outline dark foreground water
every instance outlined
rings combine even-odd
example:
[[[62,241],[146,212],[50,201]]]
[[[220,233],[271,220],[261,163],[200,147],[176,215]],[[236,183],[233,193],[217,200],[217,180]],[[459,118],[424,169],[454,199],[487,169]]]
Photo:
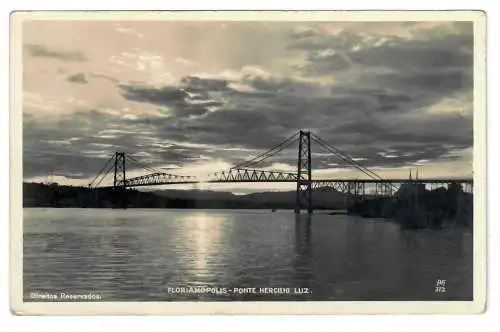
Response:
[[[309,223],[305,214],[297,218],[293,212],[246,211],[230,210],[154,210],[58,209],[30,208],[24,210],[24,300],[53,300],[153,301],[192,300],[472,300],[472,234],[470,230],[450,228],[437,231],[417,230],[402,230],[393,222],[339,215],[314,214]],[[260,288],[279,288],[268,291]]]

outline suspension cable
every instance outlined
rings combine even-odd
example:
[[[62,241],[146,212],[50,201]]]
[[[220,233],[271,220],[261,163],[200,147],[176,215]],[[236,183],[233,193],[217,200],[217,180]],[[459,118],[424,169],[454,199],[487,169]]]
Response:
[[[133,157],[129,155],[126,155],[126,158],[133,162],[140,167],[148,171],[155,173],[164,173],[164,172],[158,169],[152,167],[146,166]]]
[[[114,164],[111,164],[109,168],[104,174],[99,181],[95,186],[96,187],[97,187],[101,184],[104,179],[114,167]]]
[[[313,140],[328,150],[336,156],[349,163],[357,169],[372,178],[378,180],[383,180],[383,178],[354,160],[344,153],[332,145],[326,142],[318,136],[313,133]],[[384,186],[389,186],[396,190],[398,189],[393,184],[389,183]]]
[[[298,138],[295,139],[291,141],[287,144],[274,151],[263,158],[260,159],[252,162],[245,163],[244,165],[240,165],[233,168],[246,168],[254,166],[257,164],[261,163],[273,156],[274,156],[286,148],[298,141]]]
[[[249,167],[259,163],[275,155],[284,149],[298,140],[297,133],[295,134],[278,144],[274,146],[270,149],[248,160],[234,166],[229,169],[231,170],[237,168]]]
[[[175,174],[167,173],[160,169],[147,166],[146,166],[133,157],[128,155],[125,156],[131,161],[135,163],[135,164],[149,172],[160,174],[164,175],[171,176],[179,178],[187,177],[188,178],[193,178],[193,176],[184,176]]]
[[[92,187],[99,176],[103,174],[102,173],[104,170],[113,159],[114,159],[115,155],[113,154],[107,161],[101,169],[93,179],[90,183],[89,186],[90,187]]]
[[[356,161],[351,158],[346,154],[336,148],[330,144],[329,144],[316,135],[315,134],[313,140],[328,150],[341,159],[347,162],[356,168],[372,178],[376,179],[381,180],[382,178],[372,171],[368,169]]]

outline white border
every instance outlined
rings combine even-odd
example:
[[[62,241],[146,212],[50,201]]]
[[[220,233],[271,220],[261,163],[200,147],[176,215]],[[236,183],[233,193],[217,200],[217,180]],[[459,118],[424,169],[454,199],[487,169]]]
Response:
[[[112,14],[103,12],[91,13],[63,12],[47,13],[16,13],[12,16],[11,51],[11,134],[11,256],[11,307],[17,314],[149,314],[253,314],[324,314],[341,313],[345,314],[370,313],[478,313],[483,311],[485,303],[485,267],[486,241],[485,224],[486,220],[485,171],[485,115],[485,21],[483,12],[450,11],[446,12],[293,12],[240,12],[154,13],[116,12]],[[22,95],[21,54],[22,48],[21,21],[28,18],[33,19],[78,19],[107,20],[111,18],[125,20],[146,19],[150,20],[179,19],[211,20],[216,19],[247,20],[321,20],[366,21],[433,20],[463,20],[474,21],[475,30],[474,95],[474,179],[475,183],[474,196],[474,302],[437,302],[433,301],[389,302],[281,302],[277,303],[271,302],[168,303],[160,302],[40,303],[22,303],[22,219],[21,196],[22,170]]]

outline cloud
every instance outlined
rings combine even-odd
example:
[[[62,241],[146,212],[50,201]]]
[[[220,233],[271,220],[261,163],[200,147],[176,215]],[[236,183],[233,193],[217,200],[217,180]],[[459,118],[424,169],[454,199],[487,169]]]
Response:
[[[473,82],[472,74],[464,70],[448,70],[450,71],[428,72],[419,71],[415,72],[400,72],[392,74],[381,74],[376,77],[367,79],[375,83],[376,82],[394,90],[413,90],[413,91],[425,93],[429,96],[437,95],[441,96],[445,94],[452,93],[461,90],[466,90],[471,89]]]
[[[300,129],[310,128],[324,139],[356,156],[367,158],[366,166],[398,166],[424,159],[435,160],[456,149],[469,147],[472,143],[471,117],[458,117],[454,114],[426,114],[421,107],[428,105],[431,100],[416,100],[412,95],[374,87],[370,89],[353,87],[341,88],[331,86],[327,95],[320,98],[309,98],[307,93],[299,92],[311,86],[292,80],[277,82],[272,76],[253,79],[243,75],[240,84],[250,84],[256,92],[241,92],[229,88],[226,81],[193,77],[182,80],[184,85],[177,87],[150,88],[142,87],[133,94],[134,100],[176,107],[177,116],[167,120],[151,117],[136,122],[145,123],[158,135],[176,140],[208,144],[217,147],[231,146],[249,149],[265,149],[283,140]],[[181,92],[190,88],[206,98],[214,98],[214,93],[219,93],[220,101],[215,100],[218,110],[211,112],[200,106],[190,115],[200,115],[186,120],[180,110],[188,110],[189,94]],[[379,153],[397,144],[414,152],[405,154],[405,150],[397,149],[396,157],[383,157]],[[294,163],[295,153],[290,153],[278,161]],[[327,157],[323,162],[319,161],[320,166],[327,166]],[[204,105],[201,97],[199,105]]]
[[[211,91],[224,91],[228,90],[228,80],[224,79],[210,78],[202,78],[194,76],[190,76],[182,78],[181,83],[184,88],[188,91],[193,92],[203,92],[208,90]]]
[[[106,83],[109,88],[98,102],[78,106],[80,112],[49,119],[24,116],[25,177],[40,175],[46,165],[57,165],[60,172],[84,177],[94,175],[114,151],[126,151],[151,167],[203,165],[203,162],[236,164],[283,141],[301,129],[311,131],[358,160],[365,166],[392,168],[425,163],[468,161],[460,152],[471,148],[473,142],[472,119],[472,31],[470,25],[425,25],[388,23],[376,25],[345,24],[329,25],[313,24],[272,34],[274,39],[281,37],[272,52],[253,47],[256,54],[234,59],[216,59],[224,54],[237,55],[237,49],[226,50],[210,60],[219,64],[200,72],[204,65],[196,55],[183,52],[172,54],[171,61],[152,47],[146,58],[141,50],[130,47],[130,52],[121,50],[107,58],[110,63],[121,58],[132,69],[144,72],[144,76],[120,76],[121,71],[107,71],[104,67],[86,68],[114,75],[90,74],[90,81],[81,72],[67,79],[75,83],[88,83],[89,89]],[[313,166],[316,170],[347,166],[313,143]],[[295,167],[298,148],[296,144],[258,166],[287,165]],[[186,58],[193,59],[197,66],[184,66],[178,77],[170,75],[170,63]],[[36,107],[47,107],[46,97],[31,103],[25,112],[36,112]],[[274,54],[273,61],[263,61],[267,54]],[[244,27],[242,37],[252,32]],[[145,58],[150,65],[140,65]]]
[[[32,150],[45,151],[44,158],[53,158],[53,162],[71,171],[90,175],[95,173],[105,157],[116,151],[126,151],[133,154],[139,152],[147,154],[145,162],[154,168],[166,164],[181,166],[197,161],[201,155],[221,159],[234,164],[243,160],[282,141],[300,129],[310,129],[324,139],[354,157],[363,158],[362,164],[368,167],[396,167],[411,164],[423,159],[431,160],[441,160],[454,151],[472,146],[472,135],[471,118],[457,117],[452,113],[444,115],[419,113],[415,118],[408,118],[412,113],[400,112],[401,105],[410,105],[415,102],[410,96],[378,89],[371,90],[369,95],[363,90],[350,94],[333,90],[329,97],[311,99],[301,95],[272,93],[272,83],[264,85],[268,93],[244,93],[225,88],[218,100],[212,93],[221,93],[221,85],[198,78],[194,90],[209,99],[199,98],[194,105],[184,87],[122,87],[124,96],[132,100],[168,107],[173,111],[169,116],[145,116],[135,119],[118,118],[99,112],[82,113],[54,124],[51,130],[37,131],[39,125],[32,122],[24,141],[35,145]],[[265,167],[277,163],[294,165],[296,161],[296,145],[258,166]],[[332,156],[314,155],[314,168],[331,168],[332,161],[339,162]],[[26,172],[40,172],[39,164],[28,164]],[[70,145],[61,146],[56,142],[70,139],[75,136],[81,139],[71,141]],[[75,154],[86,156],[94,161],[81,162],[80,158],[72,159]],[[367,114],[359,110],[376,104],[372,113]],[[127,128],[126,132],[110,134],[110,130]],[[314,153],[324,152],[318,145],[313,144]],[[228,148],[240,148],[248,151],[229,151]],[[209,111],[207,104],[213,105],[217,110]],[[384,157],[380,152],[386,152],[394,157]],[[394,105],[391,111],[380,108]],[[339,167],[345,167],[346,163],[339,163]],[[49,151],[58,151],[53,156]],[[32,155],[25,153],[29,160]]]
[[[382,66],[397,70],[409,70],[413,69],[422,70],[441,70],[447,68],[471,68],[473,60],[472,58],[473,36],[447,36],[434,40],[424,40],[420,41],[412,40],[405,41],[395,44],[376,47],[365,48],[355,52],[350,52],[348,56],[352,62],[358,65],[375,67]]]
[[[24,177],[45,176],[49,171],[50,165],[56,166],[59,173],[64,174],[79,174],[83,178],[94,177],[107,160],[117,151],[123,151],[149,166],[155,166],[162,167],[167,159],[172,165],[181,164],[198,158],[203,150],[199,148],[192,147],[188,149],[179,145],[166,142],[148,131],[148,126],[137,122],[133,124],[123,119],[117,119],[110,115],[97,111],[82,112],[49,121],[40,121],[25,115],[23,123],[23,135]],[[138,165],[129,164],[130,170],[138,169]]]
[[[105,79],[106,80],[110,81],[114,83],[119,83],[119,80],[111,76],[103,74],[97,73],[91,73],[91,76],[95,78]]]
[[[124,91],[123,95],[126,99],[131,100],[143,102],[147,102],[159,105],[171,105],[182,101],[189,95],[181,89],[174,87],[163,87],[158,89],[149,87],[139,86],[133,86],[121,85],[121,89]]]
[[[448,93],[463,89],[472,89],[472,83],[473,43],[472,24],[454,25],[450,28],[440,27],[408,30],[412,33],[412,38],[399,36],[359,34],[346,31],[337,34],[315,33],[301,39],[291,38],[288,48],[301,50],[306,56],[306,62],[299,67],[304,74],[315,76],[335,75],[338,79],[343,80],[347,83],[369,86],[387,87],[391,89],[409,91],[416,88],[427,94]]]
[[[73,75],[72,75],[67,78],[67,80],[74,83],[83,84],[87,84],[88,82],[86,79],[85,74],[83,73],[78,73]]]
[[[53,58],[64,61],[85,61],[86,57],[80,52],[71,52],[60,50],[53,50],[48,48],[44,45],[40,44],[29,44],[25,46],[31,56],[36,57],[44,57]]]
[[[222,106],[223,102],[210,99],[207,93],[212,92],[228,91],[227,81],[222,79],[202,79],[198,77],[184,77],[181,81],[181,86],[166,86],[158,88],[154,87],[133,85],[119,85],[122,90],[123,97],[128,100],[149,103],[165,107],[172,112],[174,116],[182,117],[201,116],[207,113],[212,109]]]
[[[143,34],[132,29],[123,27],[119,24],[115,27],[115,29],[116,31],[124,34],[127,34],[141,38],[145,38]]]

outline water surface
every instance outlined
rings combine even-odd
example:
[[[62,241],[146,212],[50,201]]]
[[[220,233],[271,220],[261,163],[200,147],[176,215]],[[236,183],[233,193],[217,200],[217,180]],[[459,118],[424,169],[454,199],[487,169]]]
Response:
[[[91,292],[101,295],[103,301],[237,300],[472,300],[472,234],[469,230],[450,228],[437,231],[417,230],[402,230],[394,222],[317,212],[308,220],[306,215],[296,216],[292,211],[228,210],[196,210],[132,209],[127,210],[24,208],[24,296],[26,301],[33,300],[31,294],[37,292],[83,294]],[[237,295],[233,294],[170,294],[168,288],[206,286],[232,289],[236,287],[253,287],[308,288],[311,294],[264,295],[260,294]],[[444,292],[436,292],[436,281],[446,280]]]

